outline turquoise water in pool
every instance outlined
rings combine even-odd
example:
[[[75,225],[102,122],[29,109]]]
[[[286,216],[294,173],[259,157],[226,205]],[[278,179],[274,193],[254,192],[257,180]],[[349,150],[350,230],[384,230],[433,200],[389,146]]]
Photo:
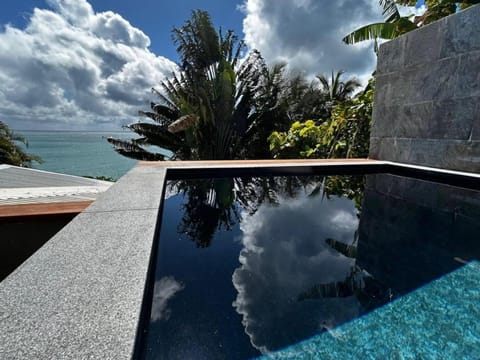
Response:
[[[479,339],[480,333],[480,262],[473,261],[459,269],[364,316],[329,331],[324,332],[310,339],[275,353],[264,356],[262,359],[390,359],[478,359],[480,355]]]
[[[269,359],[480,359],[480,234],[480,192],[422,180],[387,174],[314,177],[309,176],[168,180],[158,240],[149,309],[149,321],[141,339],[142,357],[148,359],[242,359],[263,357]]]

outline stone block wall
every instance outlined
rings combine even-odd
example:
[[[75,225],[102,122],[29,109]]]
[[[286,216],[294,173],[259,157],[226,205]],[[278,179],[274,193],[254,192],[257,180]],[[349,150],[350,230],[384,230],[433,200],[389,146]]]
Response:
[[[448,17],[382,45],[379,52],[377,70],[376,89],[370,149],[370,158],[457,170],[476,172],[480,172],[480,4]]]

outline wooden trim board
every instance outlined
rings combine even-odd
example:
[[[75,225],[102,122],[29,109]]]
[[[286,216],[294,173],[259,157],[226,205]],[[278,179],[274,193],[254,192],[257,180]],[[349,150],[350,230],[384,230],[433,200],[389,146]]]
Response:
[[[307,165],[316,164],[320,165],[326,163],[366,163],[364,162],[375,163],[379,162],[378,160],[358,158],[350,158],[348,159],[293,159],[271,160],[223,160],[189,161],[140,161],[136,166],[161,166],[170,167],[193,166],[233,166],[237,165],[241,166],[250,165],[262,166],[263,165],[270,165],[301,164],[305,164]]]
[[[24,217],[65,214],[76,214],[81,212],[90,205],[94,201],[79,201],[77,202],[68,202],[46,203],[25,204],[13,205],[0,205],[0,218]]]

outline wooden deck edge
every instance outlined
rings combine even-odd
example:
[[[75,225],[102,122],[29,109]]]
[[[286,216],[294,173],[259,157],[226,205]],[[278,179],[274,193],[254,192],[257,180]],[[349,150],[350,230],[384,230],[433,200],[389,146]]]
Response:
[[[42,203],[10,205],[0,205],[0,219],[19,217],[26,217],[51,215],[70,214],[77,214],[81,212],[90,205],[94,201],[79,201],[75,202]]]
[[[193,166],[224,166],[247,165],[272,165],[279,164],[277,165],[294,164],[312,164],[333,163],[366,163],[364,162],[373,163],[379,162],[378,160],[363,158],[356,158],[354,159],[350,158],[348,159],[302,159],[262,160],[231,160],[185,161],[141,161],[137,163],[137,166],[165,166],[170,167]]]

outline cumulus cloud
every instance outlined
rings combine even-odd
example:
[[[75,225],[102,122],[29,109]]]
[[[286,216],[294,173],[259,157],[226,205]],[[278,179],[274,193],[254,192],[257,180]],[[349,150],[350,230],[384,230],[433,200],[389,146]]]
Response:
[[[333,197],[329,199],[304,195],[294,199],[281,199],[278,207],[262,205],[256,213],[251,216],[244,214],[241,224],[243,249],[240,254],[239,259],[241,266],[235,270],[232,279],[238,294],[233,306],[242,317],[246,332],[250,338],[252,344],[263,353],[280,348],[309,337],[326,328],[330,328],[356,316],[360,312],[361,306],[355,297],[334,298],[298,301],[300,295],[316,284],[344,281],[355,265],[355,260],[344,256],[329,247],[324,240],[331,238],[347,244],[351,244],[358,225],[356,209],[349,199]]]
[[[398,8],[401,16],[420,16],[424,14],[426,12],[427,8],[425,4],[422,5],[418,7],[412,6],[404,6],[398,5]]]
[[[246,0],[241,8],[246,16],[243,23],[246,43],[252,48],[258,49],[269,63],[274,62],[287,62],[294,69],[302,71],[309,77],[319,73],[328,73],[342,69],[350,75],[355,75],[363,79],[368,78],[374,69],[376,59],[370,43],[364,43],[352,46],[344,44],[341,40],[344,36],[359,27],[372,22],[382,21],[381,9],[376,0],[358,0],[324,1],[302,0],[283,1],[273,0]]]
[[[184,285],[177,281],[171,276],[166,276],[161,278],[155,282],[153,299],[152,304],[151,317],[151,321],[168,320],[169,316],[170,316],[170,312],[167,306],[170,299],[178,292],[184,289]]]
[[[149,96],[149,88],[157,85],[177,68],[171,60],[156,55],[149,50],[150,40],[141,30],[134,27],[125,19],[111,11],[96,13],[86,0],[47,0],[50,9],[35,8],[25,29],[19,29],[7,24],[0,35],[0,118],[15,128],[27,128],[50,129],[60,128],[73,129],[118,128],[121,124],[130,123],[138,110],[143,108]]]

